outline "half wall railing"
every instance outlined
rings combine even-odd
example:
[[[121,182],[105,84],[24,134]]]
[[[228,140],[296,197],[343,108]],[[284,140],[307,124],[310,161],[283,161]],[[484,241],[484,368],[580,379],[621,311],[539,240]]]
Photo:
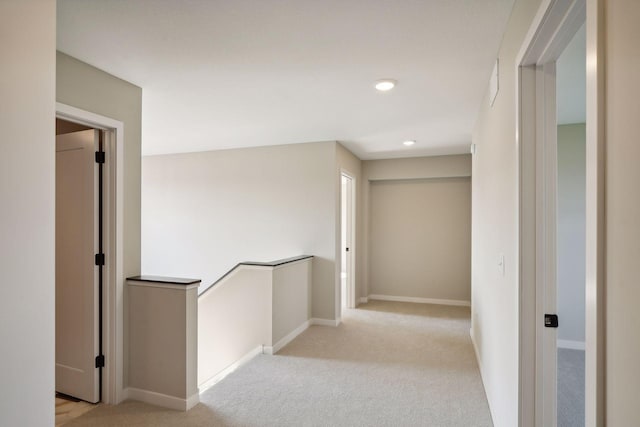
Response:
[[[311,284],[313,256],[302,255],[270,262],[241,262],[230,270],[199,296],[198,301],[198,384],[201,392],[219,381],[247,360],[260,353],[274,354],[309,326],[311,315]]]

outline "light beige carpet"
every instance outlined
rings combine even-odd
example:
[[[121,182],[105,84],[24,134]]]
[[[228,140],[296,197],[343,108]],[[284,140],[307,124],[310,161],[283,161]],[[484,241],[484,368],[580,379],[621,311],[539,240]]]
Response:
[[[557,353],[558,362],[557,371],[557,415],[559,427],[584,427],[585,423],[585,350],[575,350],[562,348],[558,348]]]
[[[201,403],[185,414],[135,402],[126,402],[117,406],[103,405],[71,422],[67,426],[372,426],[492,426],[491,419],[469,335],[469,308],[375,301],[346,312],[338,328],[313,326],[274,356],[260,355],[201,395]]]
[[[74,399],[56,395],[55,400],[55,425],[56,427],[64,425],[71,420],[80,416],[85,413],[98,407],[98,405]]]

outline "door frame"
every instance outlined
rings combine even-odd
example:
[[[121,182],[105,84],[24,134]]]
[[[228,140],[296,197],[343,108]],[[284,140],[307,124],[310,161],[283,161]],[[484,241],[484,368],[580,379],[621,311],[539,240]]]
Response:
[[[587,57],[586,190],[586,255],[585,426],[590,427],[604,425],[604,249],[604,49],[604,29],[603,0],[543,0],[516,58],[516,140],[518,157],[519,275],[519,426],[555,425],[556,420],[549,420],[550,413],[544,413],[544,387],[553,379],[544,375],[544,344],[555,339],[555,332],[546,332],[543,324],[544,304],[549,302],[544,292],[547,280],[555,280],[555,224],[556,158],[555,135],[545,123],[555,119],[555,61],[581,24],[586,21]]]
[[[104,131],[104,145],[105,157],[103,185],[103,243],[105,258],[103,295],[103,351],[105,358],[102,382],[102,403],[117,404],[124,400],[123,379],[124,355],[124,296],[123,243],[123,178],[124,126],[123,122],[58,102],[56,106],[56,117],[61,119]]]
[[[357,215],[356,208],[357,210],[357,182],[355,174],[341,167],[340,172],[340,181],[343,175],[351,180],[351,196],[349,202],[351,205],[351,228],[349,237],[351,242],[349,252],[347,256],[350,260],[351,264],[350,273],[347,277],[347,296],[346,307],[351,309],[356,307],[356,264],[356,229],[357,225],[356,221]],[[341,279],[340,281],[340,295],[338,299],[339,317],[341,317]],[[340,239],[342,235],[342,206],[340,206]],[[343,249],[341,240],[340,241],[340,261]],[[340,185],[340,204],[342,201],[342,185]]]

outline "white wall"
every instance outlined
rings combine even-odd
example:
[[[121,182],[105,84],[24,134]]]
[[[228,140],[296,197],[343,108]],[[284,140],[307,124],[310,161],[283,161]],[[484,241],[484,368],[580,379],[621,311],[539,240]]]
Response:
[[[55,209],[55,36],[56,2],[52,0],[9,0],[0,2],[0,56],[2,60],[0,86],[0,128],[2,132],[0,147],[0,275],[0,343],[0,425],[34,427],[54,425],[54,313]]]
[[[558,189],[557,258],[557,311],[559,318],[558,338],[560,347],[567,344],[561,341],[570,341],[584,345],[585,335],[585,245],[586,230],[585,203],[586,181],[586,154],[585,123],[558,126],[557,144],[558,148]]]
[[[518,190],[515,101],[515,57],[520,48],[525,35],[540,4],[540,0],[516,0],[498,53],[499,61],[499,91],[493,107],[489,106],[488,96],[481,103],[473,134],[473,141],[478,147],[473,159],[472,207],[472,334],[495,427],[509,427],[518,425],[518,377],[519,339],[518,335],[519,315],[518,311],[519,299],[517,266],[518,242]],[[497,265],[500,254],[505,254],[505,271],[504,276]]]
[[[140,238],[141,196],[140,192],[141,172],[141,128],[142,106],[142,89],[61,52],[56,53],[56,100],[62,103],[120,121],[124,123],[123,184],[123,271],[126,278],[140,274]],[[124,308],[124,337],[123,350],[124,354],[123,385],[127,387],[128,377],[128,313],[125,295]]]
[[[142,270],[146,274],[201,278],[201,292],[240,261],[268,261],[304,254],[314,255],[313,268],[312,317],[335,319],[336,263],[336,225],[338,220],[336,190],[336,142],[325,142],[146,157],[143,159]]]
[[[370,259],[370,295],[380,295],[470,302],[471,234],[471,196],[470,179],[465,177],[418,180],[394,180],[372,181],[370,185]]]
[[[124,183],[123,230],[124,238],[123,257],[125,278],[140,274],[140,199],[142,89],[61,52],[57,52],[56,101],[124,122],[124,162],[123,179]]]
[[[467,177],[471,176],[471,156],[467,154],[463,155],[456,155],[421,157],[380,160],[372,160],[364,161],[364,172],[366,180],[420,179],[462,177]]]
[[[133,281],[128,281],[126,290],[129,302],[130,320],[128,327],[130,339],[129,354],[129,371],[128,386],[132,389],[143,391],[142,396],[134,396],[140,392],[134,391],[133,399],[151,397],[143,392],[158,393],[185,401],[197,393],[197,381],[196,376],[197,366],[198,303],[197,288],[182,286],[178,289],[171,289],[172,284],[163,284]],[[179,409],[181,401],[172,401]]]
[[[605,60],[606,92],[606,254],[606,310],[606,389],[606,421],[608,426],[625,426],[638,425],[640,402],[639,386],[640,382],[640,311],[638,307],[640,299],[640,191],[638,187],[640,182],[640,145],[637,138],[640,133],[640,83],[637,78],[640,74],[640,3],[636,0],[606,0],[604,10],[606,33],[606,56]]]
[[[272,346],[272,289],[273,273],[271,268],[247,268],[241,266],[222,281],[198,299],[198,386],[202,387],[206,383],[216,379],[224,370],[252,351],[263,345]]]
[[[243,363],[247,357],[257,353],[274,354],[284,345],[308,326],[311,313],[311,283],[313,259],[308,258],[274,267],[241,265],[198,299],[198,383],[202,390],[214,384],[227,374],[234,366]]]
[[[272,335],[270,343],[274,346],[288,335],[311,319],[311,283],[313,259],[307,259],[302,261],[287,264],[274,268],[272,274]]]
[[[367,296],[372,293],[371,288],[372,277],[371,272],[371,253],[370,236],[371,230],[370,215],[371,203],[370,190],[372,181],[395,180],[418,180],[440,178],[471,177],[471,155],[453,155],[451,156],[440,156],[362,161],[362,177],[359,189],[361,196],[361,207],[358,217],[362,227],[360,248],[362,255],[360,259],[361,270],[360,275],[362,280],[359,284],[358,291],[360,296]]]

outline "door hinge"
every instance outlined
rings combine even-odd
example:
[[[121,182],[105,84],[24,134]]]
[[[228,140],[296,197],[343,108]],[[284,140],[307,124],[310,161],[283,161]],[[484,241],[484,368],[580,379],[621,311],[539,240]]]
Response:
[[[104,355],[97,355],[95,359],[95,367],[97,368],[101,368],[105,366],[105,359]]]
[[[105,264],[105,255],[102,253],[95,255],[95,265],[98,266],[104,266]]]
[[[545,327],[556,328],[558,327],[558,316],[555,314],[545,314],[544,317],[544,325]]]
[[[96,163],[102,164],[105,163],[105,152],[103,151],[99,151],[95,152],[95,159]]]

